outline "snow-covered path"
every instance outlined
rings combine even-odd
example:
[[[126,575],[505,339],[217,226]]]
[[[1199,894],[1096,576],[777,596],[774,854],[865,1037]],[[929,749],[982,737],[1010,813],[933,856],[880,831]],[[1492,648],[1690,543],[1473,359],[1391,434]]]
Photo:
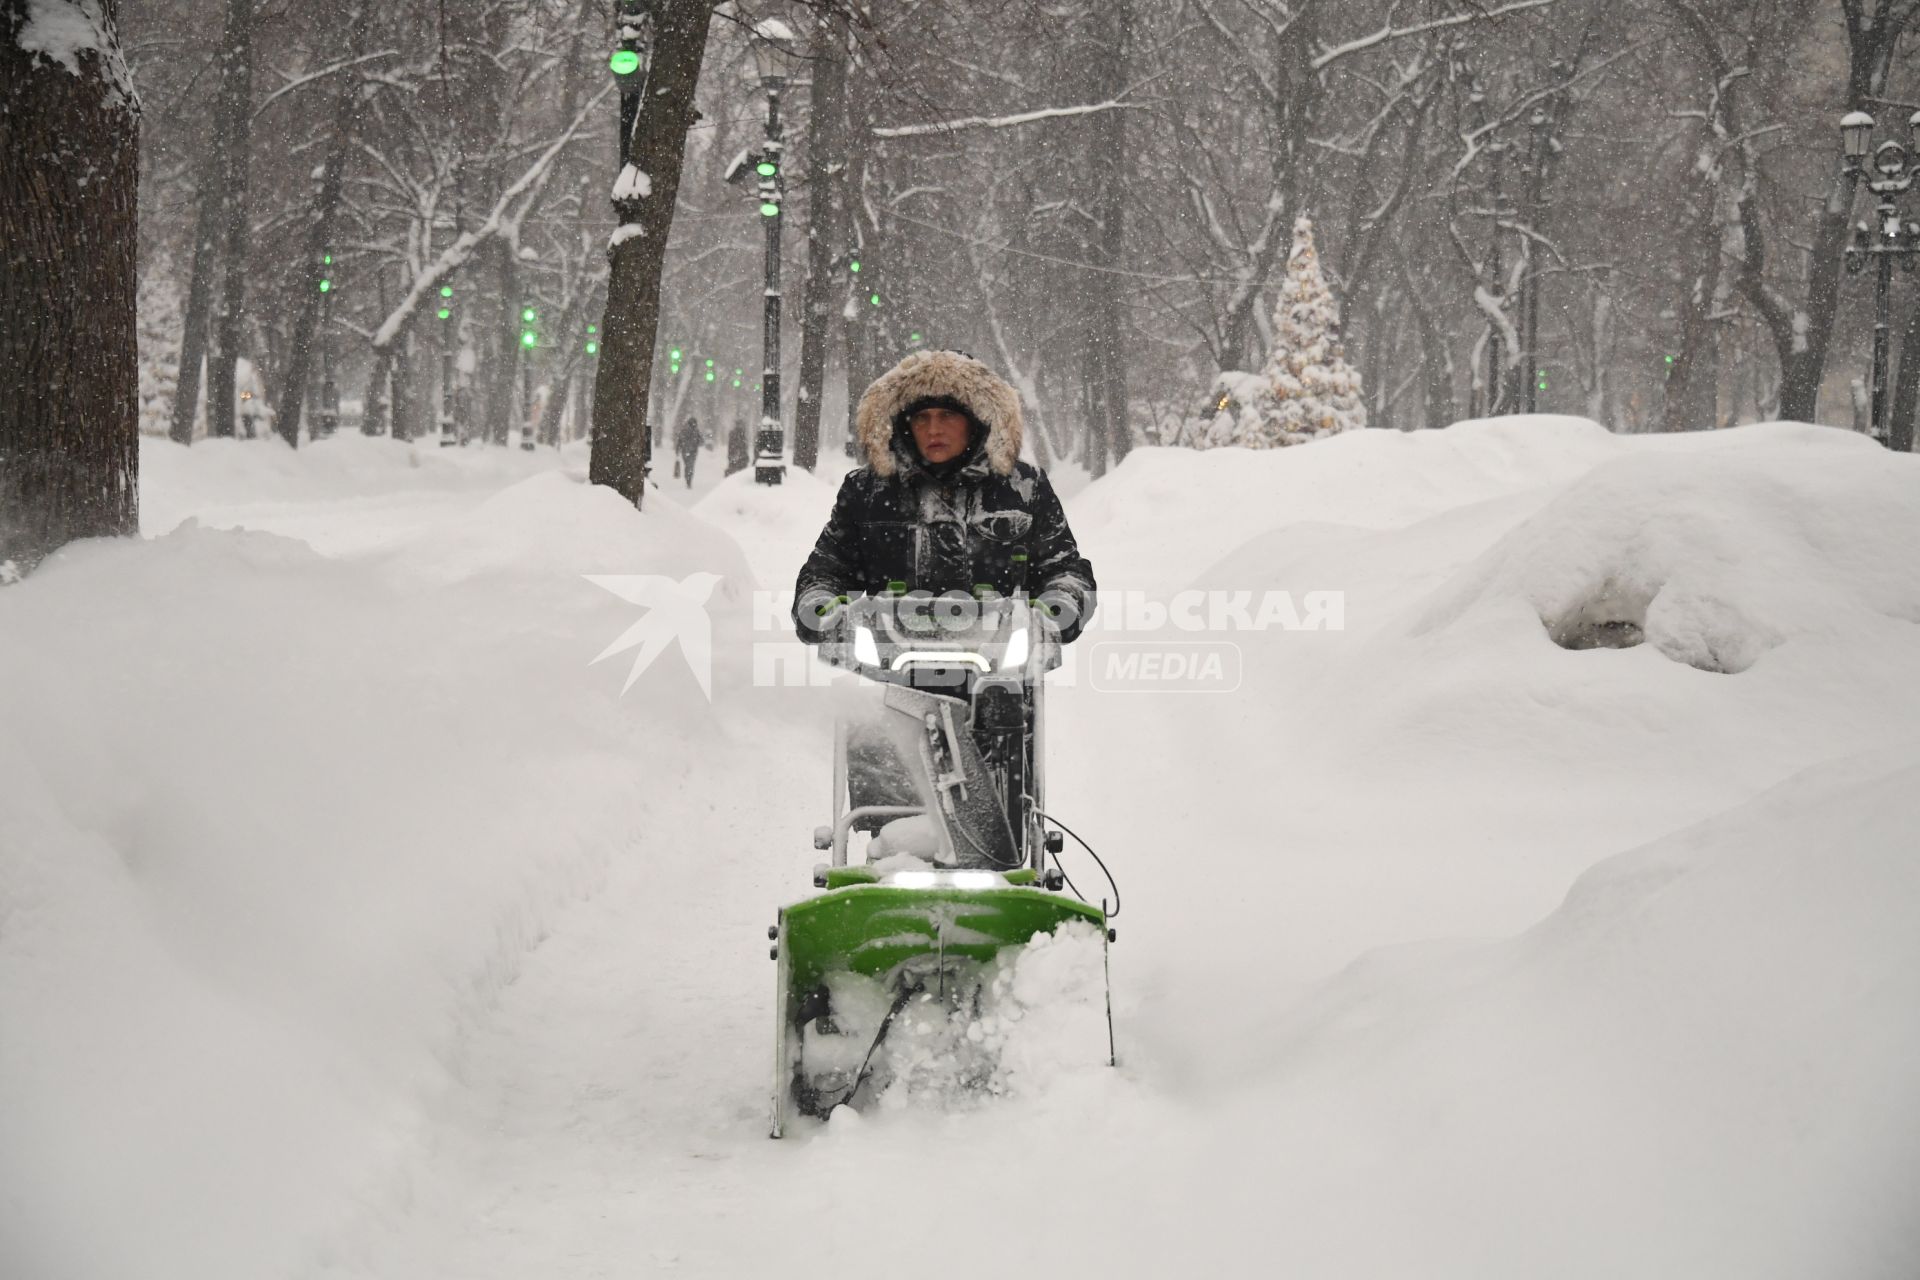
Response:
[[[1920,787],[1920,511],[1911,468],[1844,435],[1788,426],[1671,441],[1623,441],[1569,421],[1537,418],[1403,437],[1378,432],[1269,456],[1143,452],[1068,504],[1108,592],[1343,590],[1346,630],[1235,634],[1244,676],[1235,695],[1103,693],[1082,669],[1054,698],[1051,806],[1107,855],[1127,894],[1113,966],[1122,1069],[1064,1069],[1040,1094],[970,1113],[891,1113],[764,1139],[772,973],[764,931],[779,904],[804,895],[825,782],[823,692],[755,688],[743,650],[755,609],[746,584],[785,585],[831,500],[820,479],[762,491],[736,478],[632,513],[543,458],[415,456],[357,439],[294,460],[274,451],[152,451],[149,545],[83,548],[0,597],[0,664],[40,661],[44,681],[0,690],[0,816],[0,1027],[0,1131],[0,1151],[34,1151],[34,1168],[0,1155],[0,1254],[38,1275],[274,1278],[715,1275],[1236,1273],[1257,1268],[1326,1276],[1911,1275],[1920,1231],[1899,1194],[1918,1174]],[[581,574],[715,572],[713,701],[671,652],[621,697],[625,660],[588,663],[636,612]],[[1596,599],[1645,615],[1640,648],[1569,653],[1541,629]],[[180,516],[241,533],[167,530]]]
[[[648,819],[670,832],[700,832],[687,849],[664,856],[657,842],[637,842],[620,853],[601,892],[565,911],[477,1031],[461,1047],[461,1084],[444,1102],[429,1151],[407,1178],[417,1198],[389,1226],[393,1233],[344,1271],[369,1275],[586,1277],[653,1273],[684,1264],[690,1274],[723,1274],[737,1264],[777,1262],[779,1203],[768,1203],[752,1234],[740,1232],[741,1203],[755,1199],[747,1168],[765,1159],[769,966],[762,931],[786,878],[761,852],[766,832],[790,824],[803,799],[789,771],[765,771],[762,741],[729,744],[699,767],[727,778],[759,773],[763,786],[742,790],[726,813],[716,813],[712,789],[678,785]]]

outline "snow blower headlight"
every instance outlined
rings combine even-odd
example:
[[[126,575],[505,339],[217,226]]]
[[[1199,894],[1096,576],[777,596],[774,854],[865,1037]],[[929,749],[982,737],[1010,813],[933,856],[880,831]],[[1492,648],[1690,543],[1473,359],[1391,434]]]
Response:
[[[873,666],[880,666],[880,658],[874,633],[871,629],[863,626],[857,626],[854,631],[853,644],[853,651],[856,661]]]
[[[888,886],[904,888],[937,888],[982,889],[1004,887],[1009,883],[1001,873],[981,870],[938,870],[934,871],[907,871],[895,872],[885,876],[882,882]]]
[[[1009,640],[1000,664],[1000,671],[1007,671],[1025,667],[1029,655],[1030,643],[1029,632],[1025,627],[1015,631]]]

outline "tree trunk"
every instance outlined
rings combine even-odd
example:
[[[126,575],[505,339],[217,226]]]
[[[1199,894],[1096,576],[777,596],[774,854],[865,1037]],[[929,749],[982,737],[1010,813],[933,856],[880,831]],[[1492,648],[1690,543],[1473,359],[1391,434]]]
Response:
[[[1666,432],[1710,429],[1714,424],[1717,395],[1716,368],[1712,350],[1718,336],[1713,312],[1721,275],[1722,252],[1716,193],[1711,184],[1703,182],[1699,197],[1705,204],[1704,212],[1696,209],[1691,248],[1698,266],[1683,277],[1684,295],[1680,300],[1681,332],[1673,363],[1667,369],[1660,430]]]
[[[854,408],[865,389],[901,357],[900,343],[889,318],[898,302],[895,246],[878,211],[887,204],[881,172],[884,161],[883,151],[872,135],[874,99],[870,84],[872,58],[857,57],[849,72],[848,107],[850,121],[846,192],[850,213],[853,261],[860,262],[860,272],[848,274],[847,330],[849,408]],[[850,453],[859,448],[850,442]]]
[[[821,19],[816,32],[811,114],[809,129],[807,183],[810,195],[807,233],[807,270],[802,299],[802,333],[794,439],[794,466],[810,471],[817,465],[829,330],[832,319],[836,252],[846,239],[846,33],[841,19],[830,15]]]
[[[656,8],[653,46],[631,139],[630,164],[649,177],[646,193],[615,201],[619,224],[611,246],[607,306],[602,325],[601,362],[594,389],[589,479],[614,489],[638,507],[642,501],[649,460],[648,407],[659,318],[662,271],[681,178],[687,134],[698,116],[694,103],[713,8],[706,0],[678,0]]]
[[[1898,375],[1891,407],[1889,448],[1896,452],[1913,452],[1916,430],[1916,401],[1920,399],[1920,300],[1911,311],[1902,342]]]
[[[516,415],[517,385],[521,359],[521,314],[524,304],[520,297],[514,247],[504,236],[497,243],[498,318],[496,324],[496,357],[491,363],[488,391],[487,428],[488,441],[497,445],[507,445]]]
[[[207,371],[207,416],[209,436],[229,437],[235,430],[235,376],[240,344],[248,268],[249,208],[246,191],[250,155],[253,0],[228,0],[226,24],[222,39],[218,101],[214,124],[219,155],[218,193],[221,209],[220,243],[221,285],[219,304],[215,312]]]
[[[1082,366],[1082,417],[1085,432],[1084,463],[1090,475],[1095,478],[1103,477],[1108,467],[1110,438],[1106,429],[1107,412],[1105,371],[1096,340],[1097,329],[1090,318],[1083,331]]]
[[[394,345],[390,344],[376,352],[363,403],[361,433],[367,436],[379,436],[387,433],[389,426],[389,389],[392,374]]]
[[[413,339],[411,331],[392,344],[393,356],[391,383],[392,420],[390,435],[397,440],[411,441],[418,435],[416,420],[418,400],[416,389]]]
[[[138,379],[136,344],[136,205],[138,162],[138,110],[116,42],[114,4],[90,11],[68,0],[0,0],[0,317],[0,552],[0,583],[18,577],[69,540],[137,533]],[[77,50],[66,44],[78,30],[96,38]]]
[[[178,378],[173,406],[170,438],[183,445],[191,444],[198,415],[217,247],[221,204],[217,196],[219,157],[217,148],[209,152],[198,183],[194,250],[184,314]]]
[[[1446,336],[1430,309],[1421,301],[1406,254],[1396,251],[1394,265],[1402,285],[1402,293],[1412,317],[1420,346],[1423,418],[1423,426],[1428,429],[1444,428],[1454,420],[1455,405],[1451,354]]]
[[[1125,342],[1124,301],[1119,271],[1124,260],[1124,213],[1130,182],[1124,110],[1109,110],[1093,116],[1094,177],[1099,194],[1100,224],[1095,244],[1097,264],[1104,269],[1093,276],[1092,296],[1096,374],[1100,384],[1099,413],[1091,428],[1101,434],[1106,446],[1099,452],[1103,467],[1109,452],[1114,463],[1124,460],[1132,445]],[[1103,71],[1099,92],[1106,101],[1118,98],[1126,89],[1133,20],[1131,0],[1104,0],[1103,54],[1096,63]]]
[[[323,261],[331,253],[346,168],[362,97],[362,82],[353,71],[342,71],[343,82],[331,113],[333,130],[307,240],[307,259],[299,278],[304,281],[293,333],[278,425],[279,432],[291,447],[297,447],[310,375],[314,342],[325,298],[319,287],[337,265]],[[355,7],[349,25],[347,57],[351,62],[364,54],[369,31],[372,5],[363,3]]]

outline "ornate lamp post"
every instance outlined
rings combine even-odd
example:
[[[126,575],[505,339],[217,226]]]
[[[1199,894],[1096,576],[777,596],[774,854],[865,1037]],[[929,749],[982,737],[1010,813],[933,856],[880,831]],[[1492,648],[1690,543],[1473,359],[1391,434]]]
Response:
[[[767,94],[766,138],[760,153],[752,157],[756,194],[765,232],[765,270],[761,422],[755,435],[754,472],[756,483],[780,484],[784,475],[784,434],[780,414],[780,269],[783,183],[782,170],[783,147],[780,113],[780,95],[789,77],[789,64],[796,37],[788,26],[775,17],[756,24],[752,51],[760,84]]]
[[[1920,111],[1908,119],[1913,148],[1890,139],[1871,151],[1871,167],[1867,163],[1876,122],[1869,113],[1855,111],[1841,121],[1846,173],[1864,179],[1877,198],[1873,226],[1863,222],[1855,227],[1853,243],[1844,251],[1848,273],[1860,273],[1870,260],[1877,262],[1874,329],[1871,374],[1871,427],[1874,437],[1900,451],[1912,451],[1912,438],[1892,440],[1889,433],[1887,383],[1890,328],[1890,279],[1894,259],[1900,259],[1903,270],[1912,273],[1920,246],[1920,222],[1902,221],[1896,199],[1913,187],[1912,161],[1920,150]],[[1902,424],[1901,436],[1910,437],[1910,428]]]

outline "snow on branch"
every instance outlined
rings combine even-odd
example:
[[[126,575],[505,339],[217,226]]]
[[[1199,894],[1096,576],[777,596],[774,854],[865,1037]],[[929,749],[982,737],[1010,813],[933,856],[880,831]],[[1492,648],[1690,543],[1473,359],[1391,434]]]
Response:
[[[502,192],[485,219],[473,229],[462,233],[418,276],[402,300],[376,330],[370,342],[376,352],[384,350],[396,340],[424,298],[470,259],[478,248],[492,238],[516,231],[525,207],[516,214],[511,210],[515,202],[542,185],[556,158],[572,143],[583,125],[615,87],[609,83],[586,103],[561,135],[537,157],[528,169]]]
[[[97,76],[104,81],[116,102],[137,111],[137,96],[116,39],[110,15],[99,0],[42,0],[25,6],[24,17],[12,36],[19,49],[61,66],[68,72],[79,77]],[[92,53],[97,60],[91,69],[83,65],[82,55]]]
[[[253,114],[256,119],[276,100],[305,86],[361,64],[386,58],[398,56],[399,50],[384,50],[337,63],[316,71],[290,78],[285,84],[266,95],[256,108]]]
[[[1456,26],[1479,20],[1493,20],[1511,13],[1550,7],[1559,0],[1512,0],[1494,9],[1473,8],[1469,11],[1400,27],[1385,26],[1374,32],[1339,45],[1323,49],[1312,61],[1311,68],[1317,72],[1346,56],[1404,37]]]
[[[954,132],[971,128],[1000,128],[1013,127],[1048,119],[1087,115],[1110,110],[1129,109],[1135,105],[1114,100],[1099,103],[1068,107],[1050,108],[1000,117],[967,117],[921,125],[878,127],[871,130],[872,136],[879,138],[895,138]]]

